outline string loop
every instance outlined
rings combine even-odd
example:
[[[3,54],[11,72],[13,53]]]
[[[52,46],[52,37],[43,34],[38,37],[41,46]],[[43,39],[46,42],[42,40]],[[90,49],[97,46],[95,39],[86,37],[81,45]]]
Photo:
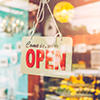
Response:
[[[33,28],[29,30],[29,36],[31,32],[31,38],[30,38],[31,40],[34,35],[36,30],[36,28],[38,24],[39,23],[43,21],[44,17],[44,11],[45,5],[46,5],[49,11],[55,25],[58,31],[58,33],[54,36],[57,37],[59,35],[62,41],[62,35],[58,27],[54,17],[50,8],[48,4],[50,1],[51,0],[40,0],[38,12],[37,10],[36,21],[36,22],[33,26]]]
[[[50,0],[39,0],[43,3],[45,3],[45,4],[50,2]]]

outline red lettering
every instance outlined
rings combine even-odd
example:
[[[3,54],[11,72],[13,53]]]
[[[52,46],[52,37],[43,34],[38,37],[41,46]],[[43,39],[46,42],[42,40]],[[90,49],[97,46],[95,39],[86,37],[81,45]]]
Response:
[[[46,54],[45,67],[47,69],[53,69],[53,65],[49,65],[49,61],[53,61],[53,57],[50,56],[54,55],[54,51],[52,51],[46,50]]]
[[[65,70],[66,66],[66,53],[62,53],[62,55],[61,55],[59,50],[57,50],[56,49],[55,54],[53,50],[52,51],[50,50],[46,50],[45,63],[45,69],[52,69],[53,70],[54,69],[54,65],[55,65],[55,70],[59,70],[59,66],[62,70]],[[26,54],[26,65],[30,68],[32,68],[34,65],[36,60],[36,68],[40,68],[40,64],[44,59],[44,51],[40,49],[41,50],[36,50],[36,56],[35,58],[35,53],[33,49],[29,49]],[[30,54],[32,55],[32,58],[31,63],[29,59]],[[55,64],[52,64],[49,63],[52,62],[55,61]]]
[[[37,50],[36,53],[36,68],[40,68],[40,61],[43,61],[44,59],[44,51],[42,50]],[[40,56],[41,54],[41,58]]]
[[[60,64],[60,66],[62,70],[65,70],[66,62],[66,53],[63,53],[62,56],[62,60],[61,58],[60,51],[58,50],[56,50],[55,55],[55,70],[58,70],[59,62]]]
[[[34,66],[35,62],[35,54],[33,50],[31,49],[29,49],[26,54],[26,63],[28,67],[32,68]],[[31,53],[32,55],[32,60],[30,64],[29,57]]]

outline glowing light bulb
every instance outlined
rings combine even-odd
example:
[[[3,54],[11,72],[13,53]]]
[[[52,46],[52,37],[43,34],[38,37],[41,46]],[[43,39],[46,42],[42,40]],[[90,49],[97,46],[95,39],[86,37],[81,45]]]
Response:
[[[24,24],[23,20],[22,22],[21,20],[20,25],[23,26]]]
[[[19,24],[20,22],[19,18],[18,20],[17,18],[16,23]]]
[[[62,10],[62,13],[67,13],[67,10],[63,9],[65,10]]]
[[[59,4],[58,2],[54,8],[53,12],[54,16],[56,19],[58,21],[62,23],[64,23],[68,22],[73,19],[74,15],[74,6],[68,2],[59,2]]]
[[[5,25],[2,23],[0,25],[2,27]]]
[[[6,22],[6,20],[4,18],[3,21],[4,25]]]
[[[12,26],[15,27],[16,25],[14,22]]]

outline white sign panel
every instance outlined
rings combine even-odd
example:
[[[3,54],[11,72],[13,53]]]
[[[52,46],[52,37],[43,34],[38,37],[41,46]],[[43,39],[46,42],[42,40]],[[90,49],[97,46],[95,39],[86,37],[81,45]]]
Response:
[[[31,41],[30,38],[31,37],[24,37],[22,40],[22,47],[21,64],[21,71],[26,74],[39,75],[55,77],[62,77],[60,78],[66,77],[66,73],[71,71],[72,55],[72,39],[69,37],[64,37],[63,36],[62,41],[60,37],[54,38],[56,37],[33,37]]]

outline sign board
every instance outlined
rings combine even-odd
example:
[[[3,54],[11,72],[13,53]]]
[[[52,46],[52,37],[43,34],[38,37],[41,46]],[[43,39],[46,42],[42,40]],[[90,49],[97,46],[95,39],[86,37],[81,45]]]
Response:
[[[67,72],[69,72],[71,71],[72,57],[72,39],[69,37],[64,37],[63,36],[62,41],[60,37],[33,37],[31,41],[30,38],[31,37],[24,37],[22,40],[22,47],[21,64],[21,69],[22,73],[36,75],[48,76],[53,77],[57,77],[62,78],[66,77]]]
[[[100,50],[92,50],[91,53],[91,67],[94,68],[100,68]]]

